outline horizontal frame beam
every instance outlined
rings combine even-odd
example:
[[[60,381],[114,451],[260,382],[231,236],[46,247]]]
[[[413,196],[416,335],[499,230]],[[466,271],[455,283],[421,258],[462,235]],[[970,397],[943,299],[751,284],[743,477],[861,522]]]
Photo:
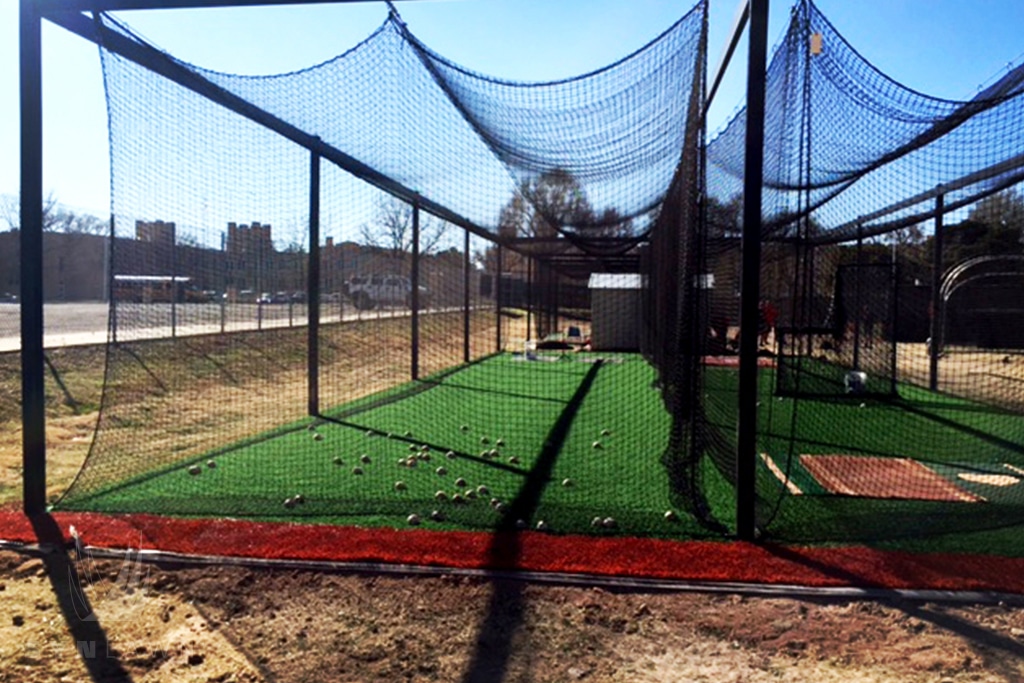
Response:
[[[936,187],[895,203],[889,206],[859,217],[855,220],[836,227],[833,231],[854,230],[858,226],[865,226],[872,221],[903,209],[935,199],[938,195],[945,195],[976,183],[1013,171],[1024,168],[1024,155],[1018,155],[993,165]]]
[[[706,111],[712,102],[722,81],[745,29],[750,15],[750,0],[741,0],[737,8],[729,38],[721,54],[711,77],[709,86],[704,105]]]
[[[178,63],[167,55],[146,44],[134,41],[119,33],[98,25],[85,15],[73,13],[62,13],[48,17],[50,21],[83,38],[99,45],[281,135],[287,139],[329,161],[367,183],[385,192],[493,243],[501,242],[501,238],[438,203],[422,197],[416,192],[358,160],[325,143],[318,137],[310,134],[224,89]]]
[[[36,0],[37,11],[46,18],[51,18],[55,13],[78,12],[169,9],[199,9],[259,6],[288,6],[322,4],[334,4],[376,1],[374,0]]]

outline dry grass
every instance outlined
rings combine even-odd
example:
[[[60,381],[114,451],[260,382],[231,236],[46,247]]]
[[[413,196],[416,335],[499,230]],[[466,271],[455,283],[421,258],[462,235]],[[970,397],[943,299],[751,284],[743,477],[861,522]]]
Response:
[[[190,459],[208,451],[308,416],[306,329],[291,329],[130,343],[109,351],[111,361],[102,418],[97,411],[103,391],[105,348],[64,349],[50,357],[71,397],[70,402],[51,374],[47,383],[47,485],[51,501],[63,493],[77,476],[92,446],[92,456],[79,481],[84,490],[160,466]],[[327,409],[408,382],[410,375],[410,337],[407,319],[395,318],[329,326],[321,329],[321,406]],[[20,357],[11,353],[0,361],[0,505],[21,499]],[[420,365],[423,375],[459,364],[463,359],[461,313],[425,315],[421,318]],[[494,351],[496,334],[492,313],[484,312],[471,316],[471,356],[478,357]]]

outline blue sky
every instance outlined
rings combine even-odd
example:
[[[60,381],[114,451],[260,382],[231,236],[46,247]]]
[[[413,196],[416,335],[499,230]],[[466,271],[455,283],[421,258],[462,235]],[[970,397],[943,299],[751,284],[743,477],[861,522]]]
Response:
[[[510,79],[549,80],[583,73],[620,58],[652,39],[692,7],[690,0],[419,0],[396,3],[411,30],[436,51],[477,71]],[[966,100],[1024,54],[1024,2],[1017,0],[819,0],[818,6],[855,48],[887,75],[919,91],[944,98]],[[153,42],[184,60],[217,70],[250,74],[287,72],[325,60],[357,43],[384,20],[387,10],[381,1],[325,6],[126,12],[119,16]],[[63,203],[104,217],[108,212],[108,169],[105,112],[99,61],[96,47],[48,23],[44,27],[44,187]],[[0,1],[0,195],[18,191],[18,138],[17,1]],[[710,112],[711,130],[723,124],[742,99],[745,52],[741,49]],[[738,0],[710,0],[710,64],[715,66],[735,13]],[[770,29],[771,43],[782,37],[791,5],[773,0]]]

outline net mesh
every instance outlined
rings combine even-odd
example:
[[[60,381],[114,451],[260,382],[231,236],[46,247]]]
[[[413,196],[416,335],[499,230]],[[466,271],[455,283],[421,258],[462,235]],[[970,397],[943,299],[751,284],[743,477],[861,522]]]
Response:
[[[101,418],[89,458],[60,504],[63,508],[338,521],[372,524],[430,523],[445,528],[548,527],[561,532],[701,534],[703,528],[669,511],[680,503],[662,456],[680,428],[668,402],[682,400],[670,341],[658,341],[659,353],[641,355],[641,329],[678,338],[686,327],[684,306],[642,325],[638,247],[657,226],[682,233],[696,217],[697,192],[689,185],[698,168],[706,9],[702,2],[647,46],[600,71],[555,83],[514,83],[477,74],[446,60],[419,41],[395,12],[361,44],[322,65],[278,76],[245,77],[206,70],[154,50],[125,25],[102,15],[97,20],[109,112],[112,161],[111,320]],[[694,249],[679,239],[667,278],[687,278]]]
[[[757,425],[757,525],[766,534],[793,540],[904,539],[1018,524],[1022,510],[1021,447],[1024,441],[1014,310],[1007,291],[1019,271],[1005,261],[973,279],[963,265],[972,258],[1021,253],[1018,186],[1024,142],[1020,67],[966,102],[933,98],[900,85],[863,59],[809,0],[795,6],[789,28],[771,58],[767,73],[762,217],[761,314],[757,331],[761,348]],[[739,253],[746,111],[742,110],[707,146],[708,257],[716,277],[710,304],[711,340],[719,351],[733,352],[738,334]],[[707,452],[721,477],[735,477],[735,427],[739,397],[735,370],[709,366],[704,372]]]
[[[811,2],[800,2],[768,66],[759,273],[743,273],[740,247],[747,126],[745,109],[705,143],[706,4],[701,3],[644,48],[592,74],[552,83],[518,83],[485,76],[453,63],[423,44],[394,12],[368,39],[335,59],[299,72],[260,78],[216,73],[154,51],[124,24],[98,19],[111,128],[113,215],[106,283],[112,296],[102,411],[90,457],[60,505],[73,508],[476,528],[540,527],[566,532],[707,536],[735,528],[740,339],[758,336],[756,517],[764,535],[798,541],[907,540],[1016,525],[1024,519],[1024,339],[1017,293],[1024,275],[1023,68],[1014,69],[970,101],[940,100],[902,86],[863,59]],[[759,277],[759,317],[749,330],[739,324],[744,279]],[[981,535],[956,546],[985,550]]]

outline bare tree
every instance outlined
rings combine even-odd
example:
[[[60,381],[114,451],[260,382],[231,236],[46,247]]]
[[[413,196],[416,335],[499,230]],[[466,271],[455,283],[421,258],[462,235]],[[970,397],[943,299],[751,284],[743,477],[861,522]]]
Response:
[[[43,231],[52,232],[103,235],[107,234],[109,227],[107,222],[90,214],[76,212],[61,206],[52,192],[45,197],[43,205]],[[18,198],[13,196],[4,196],[0,202],[0,217],[7,223],[11,230],[20,230],[20,202]]]
[[[388,250],[396,259],[412,252],[413,244],[413,206],[393,197],[379,201],[375,222],[360,225],[360,234],[366,244]],[[446,224],[425,213],[420,212],[420,253],[424,255],[435,252],[445,232]]]
[[[44,225],[44,230],[56,232],[98,235],[106,235],[109,231],[109,223],[93,215],[75,212],[58,207],[52,214],[52,220],[50,226]]]
[[[8,225],[10,230],[15,231],[20,230],[21,220],[20,201],[17,196],[5,195],[0,200],[0,216]],[[58,201],[51,191],[43,200],[43,231],[51,231],[56,221],[56,213],[58,209]]]

